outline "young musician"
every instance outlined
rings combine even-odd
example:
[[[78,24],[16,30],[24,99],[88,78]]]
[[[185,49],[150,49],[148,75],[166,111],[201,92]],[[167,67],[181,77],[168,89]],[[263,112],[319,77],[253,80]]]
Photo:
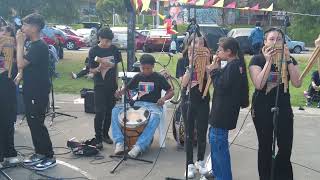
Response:
[[[292,180],[293,178],[292,166],[290,161],[293,138],[293,112],[291,107],[289,87],[288,89],[285,85],[290,80],[293,87],[301,87],[301,81],[299,78],[300,74],[297,62],[293,58],[289,56],[289,50],[286,45],[284,51],[286,58],[284,64],[287,70],[281,73],[286,73],[288,76],[281,76],[287,78],[287,81],[283,80],[278,85],[279,69],[276,63],[279,59],[275,59],[276,49],[274,48],[278,45],[282,46],[284,36],[281,30],[276,28],[272,28],[264,33],[264,43],[266,47],[262,49],[262,54],[256,55],[252,58],[249,67],[250,75],[255,88],[252,100],[252,117],[256,130],[259,144],[258,157],[258,167],[260,180],[270,180],[271,176],[272,158],[272,154],[273,132],[274,128],[273,119],[273,113],[271,110],[275,105],[275,100],[277,92],[277,87],[280,86],[278,101],[279,112],[278,115],[278,127],[277,140],[278,152],[276,156],[275,171],[275,180]]]
[[[114,37],[113,32],[108,28],[101,28],[98,33],[99,44],[91,48],[89,52],[89,62],[90,72],[94,74],[94,88],[95,96],[94,94],[95,106],[95,114],[94,125],[96,142],[96,146],[99,150],[103,148],[102,141],[106,142],[108,144],[113,144],[113,142],[108,134],[111,122],[111,114],[112,110],[115,105],[115,99],[114,94],[118,87],[117,84],[117,63],[122,60],[121,54],[117,47],[111,44]]]
[[[184,120],[185,126],[185,132],[189,134],[189,137],[185,136],[186,138],[185,142],[186,142],[187,157],[188,169],[188,178],[194,178],[197,170],[200,172],[205,168],[204,158],[206,146],[206,138],[208,126],[209,105],[210,96],[208,92],[203,99],[202,95],[203,96],[207,81],[206,72],[202,80],[196,75],[201,71],[205,72],[206,65],[201,68],[199,68],[195,65],[197,61],[205,61],[205,59],[197,59],[197,49],[201,48],[206,50],[205,52],[208,59],[210,62],[210,52],[206,45],[205,39],[201,36],[196,35],[195,42],[193,42],[194,37],[195,33],[189,37],[187,57],[186,62],[192,62],[193,44],[195,44],[195,53],[194,58],[196,62],[194,63],[195,67],[192,79],[191,89],[189,90],[189,85],[190,73],[188,69],[182,77],[182,103],[181,101],[182,115]],[[197,136],[197,160],[195,164],[193,158],[193,141],[195,136]],[[188,115],[188,98],[190,92],[191,100],[190,109]],[[185,71],[185,67],[181,66],[179,71]],[[199,87],[202,82],[203,87],[201,91]],[[197,133],[194,132],[195,128]]]
[[[214,90],[212,101],[212,107],[209,120],[210,128],[209,136],[211,147],[211,158],[213,170],[213,175],[216,180],[232,180],[232,175],[228,139],[228,134],[229,130],[235,129],[239,114],[240,108],[246,108],[249,104],[249,95],[248,81],[244,57],[241,52],[238,42],[233,38],[221,38],[219,41],[219,47],[213,63],[209,66],[208,66],[213,84]],[[222,60],[227,61],[227,65],[222,68],[221,63]]]
[[[15,46],[15,38],[14,33],[12,28],[8,26],[3,26],[5,27],[0,27],[0,161],[4,166],[16,164],[20,162],[17,156],[17,152],[14,147],[14,122],[16,121],[17,107],[16,100],[17,102],[16,95],[16,87],[14,83],[13,78],[8,76],[9,70],[9,65],[13,66],[13,58]],[[5,48],[11,48],[12,53],[10,57],[5,57],[10,55],[5,53]],[[5,42],[5,38],[10,38],[12,42]],[[11,57],[11,62],[7,62],[6,59],[10,59]]]
[[[48,46],[40,38],[40,32],[45,24],[44,18],[38,14],[34,13],[24,17],[23,22],[22,31],[18,31],[16,36],[17,46],[17,63],[19,71],[15,81],[19,81],[23,76],[23,96],[25,105],[27,122],[30,129],[33,142],[35,149],[35,154],[34,154],[24,161],[25,165],[33,166],[34,169],[39,170],[43,170],[56,165],[56,161],[55,159],[51,141],[46,127],[44,124],[45,114],[49,99],[50,86],[48,69],[49,57],[49,53]],[[31,41],[29,48],[24,52],[24,48],[26,37],[28,37]],[[21,70],[23,70],[23,74],[21,74]]]
[[[140,59],[141,66],[140,67],[141,72],[133,77],[133,79],[128,83],[127,87],[120,90],[115,93],[116,98],[122,95],[128,90],[138,90],[138,98],[134,104],[134,106],[140,106],[145,108],[149,110],[151,114],[147,124],[142,133],[138,138],[136,143],[133,147],[128,153],[128,155],[134,158],[138,156],[141,153],[147,150],[150,145],[153,138],[154,133],[160,122],[160,119],[162,115],[163,108],[162,107],[166,101],[172,98],[174,94],[172,87],[164,77],[158,73],[153,71],[155,62],[154,56],[147,54],[143,54]],[[115,154],[119,154],[123,153],[124,139],[122,132],[122,128],[119,122],[118,117],[119,113],[123,112],[123,104],[118,104],[112,111],[112,132],[114,140],[116,145],[115,150]],[[166,92],[165,96],[161,97],[161,90],[165,90]]]

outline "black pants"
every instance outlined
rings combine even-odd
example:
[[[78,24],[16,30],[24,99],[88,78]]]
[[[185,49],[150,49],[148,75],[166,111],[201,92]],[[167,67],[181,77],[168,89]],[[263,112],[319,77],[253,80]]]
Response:
[[[7,78],[7,75],[1,73],[0,78],[0,162],[1,160],[2,162],[3,158],[13,157],[17,156],[17,153],[14,147],[14,122],[16,121],[17,107],[16,91],[16,87],[12,79]]]
[[[112,110],[115,105],[114,91],[109,90],[109,89],[104,86],[96,86],[94,89],[95,93],[94,97],[95,101],[95,113],[96,113],[94,121],[95,135],[96,138],[98,142],[102,142],[102,137],[103,137],[107,136],[110,128],[111,122],[111,116]]]
[[[77,74],[77,78],[80,78],[88,74],[89,73],[89,69],[90,68],[86,67],[84,68],[78,73]]]
[[[52,145],[48,131],[44,123],[46,111],[49,99],[49,95],[48,94],[40,95],[30,95],[26,93],[24,95],[24,100],[26,112],[26,117],[31,133],[33,144],[35,148],[35,153],[41,154],[46,156],[50,158],[53,157],[54,152],[53,151]]]
[[[272,158],[273,128],[274,130],[273,119],[273,114],[271,110],[272,105],[266,101],[267,97],[259,100],[255,101],[253,110],[252,115],[258,138],[259,145],[258,154],[258,168],[260,180],[270,180],[271,176]],[[290,103],[282,103],[288,101],[289,97],[285,97],[281,96],[279,101],[280,103],[279,108],[278,125],[277,140],[278,152],[276,156],[275,169],[275,180],[293,180],[293,174],[291,162],[290,160],[293,140],[293,115]]]
[[[185,124],[185,134],[186,132],[185,139],[185,145],[187,152],[187,163],[189,164],[193,164],[193,151],[194,129],[196,125],[196,129],[197,133],[196,132],[197,140],[197,160],[204,160],[204,158],[206,147],[206,142],[208,125],[209,109],[209,103],[210,97],[205,97],[207,98],[203,99],[202,98],[199,91],[195,93],[191,93],[192,97],[191,100],[191,104],[189,112],[189,116],[187,116],[188,106],[187,99],[186,95],[182,100],[182,114]],[[192,89],[197,88],[196,86]]]

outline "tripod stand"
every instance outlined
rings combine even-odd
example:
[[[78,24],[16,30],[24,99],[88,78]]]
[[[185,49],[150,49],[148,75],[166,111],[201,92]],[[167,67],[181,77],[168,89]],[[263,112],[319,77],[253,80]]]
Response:
[[[127,140],[126,130],[127,126],[127,104],[128,106],[127,98],[127,94],[126,90],[127,86],[127,75],[124,68],[124,64],[122,60],[121,62],[123,74],[124,89],[125,89],[123,104],[124,102],[124,116],[123,120],[124,124],[123,129],[124,142],[123,151],[124,152],[123,155],[111,155],[108,157],[114,158],[114,157],[118,158],[122,158],[121,159],[118,163],[110,172],[110,173],[114,173],[117,168],[118,168],[121,163],[128,160],[129,159],[140,161],[142,162],[153,163],[152,161],[142,159],[134,158],[129,156],[126,148]]]
[[[283,24],[284,28],[284,33],[281,32],[281,28],[280,30],[283,40],[282,44],[281,61],[279,71],[279,76],[277,84],[278,85],[277,87],[275,100],[275,104],[273,108],[271,108],[271,112],[273,112],[273,127],[274,125],[273,133],[272,152],[272,157],[271,176],[271,180],[273,180],[275,179],[275,175],[276,157],[276,147],[278,131],[279,120],[278,115],[279,117],[279,96],[280,88],[282,73],[282,65],[284,62],[284,54],[285,38],[287,31],[287,27],[290,26],[289,18],[286,13],[285,15]]]
[[[52,112],[47,113],[46,116],[47,118],[47,116],[51,116],[50,126],[52,126],[54,118],[58,117],[59,116],[63,116],[72,117],[76,119],[78,117],[64,113],[58,112],[56,112],[55,101],[54,94],[53,79],[51,74],[50,78],[51,90],[51,105],[49,108],[50,110],[50,107],[52,108]]]

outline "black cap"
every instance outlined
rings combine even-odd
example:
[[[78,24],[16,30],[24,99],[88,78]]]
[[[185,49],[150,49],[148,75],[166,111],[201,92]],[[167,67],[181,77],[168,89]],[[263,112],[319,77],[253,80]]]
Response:
[[[152,65],[156,64],[155,63],[155,59],[152,55],[148,54],[144,54],[140,57],[140,61],[141,65],[147,64]]]

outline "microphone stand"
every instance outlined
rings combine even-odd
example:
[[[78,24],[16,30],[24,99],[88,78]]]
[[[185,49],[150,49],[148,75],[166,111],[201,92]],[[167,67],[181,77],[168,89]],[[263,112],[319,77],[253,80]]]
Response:
[[[189,84],[188,82],[188,87],[187,92],[189,88],[189,95],[188,93],[187,108],[187,113],[186,120],[183,122],[187,122],[185,123],[186,135],[186,143],[185,141],[186,147],[186,161],[185,170],[186,174],[185,175],[185,179],[188,180],[188,149],[190,136],[189,127],[189,122],[188,122],[190,117],[191,101],[191,89],[192,81],[194,70],[194,64],[195,44],[195,39],[198,34],[197,33],[197,26],[195,23],[192,28],[192,34],[194,34],[193,40],[192,51],[192,65],[189,72],[190,73]],[[190,133],[193,133],[193,129],[192,132]]]
[[[121,61],[122,68],[123,74],[122,81],[123,79],[125,92],[124,95],[124,115],[123,122],[124,120],[123,134],[124,138],[123,155],[111,155],[108,157],[112,158],[116,157],[117,158],[121,158],[121,159],[118,163],[118,164],[109,172],[113,174],[115,171],[119,166],[122,162],[127,161],[127,159],[137,160],[138,161],[150,163],[153,163],[153,161],[146,160],[137,158],[134,158],[129,156],[126,148],[127,144],[127,136],[126,132],[127,124],[127,104],[128,106],[127,97],[127,89],[126,91],[127,85],[127,74],[126,74],[123,61]]]
[[[283,24],[284,28],[284,33],[282,34],[283,38],[282,46],[281,59],[280,67],[278,67],[279,69],[279,73],[278,84],[276,92],[275,103],[274,107],[271,108],[271,112],[273,112],[273,127],[274,125],[273,134],[272,155],[272,159],[271,176],[271,180],[274,180],[275,178],[275,174],[276,156],[276,148],[279,120],[278,118],[279,114],[279,97],[282,74],[282,67],[283,63],[286,63],[284,57],[284,48],[287,30],[287,26],[289,26],[289,19],[286,12]]]

